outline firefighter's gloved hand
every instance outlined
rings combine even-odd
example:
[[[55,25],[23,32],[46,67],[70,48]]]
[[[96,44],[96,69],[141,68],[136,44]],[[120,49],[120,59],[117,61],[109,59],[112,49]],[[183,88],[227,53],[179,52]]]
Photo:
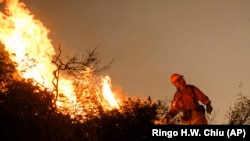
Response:
[[[208,114],[212,114],[211,113],[213,109],[213,106],[212,108],[211,103],[208,103],[206,106],[206,110]]]

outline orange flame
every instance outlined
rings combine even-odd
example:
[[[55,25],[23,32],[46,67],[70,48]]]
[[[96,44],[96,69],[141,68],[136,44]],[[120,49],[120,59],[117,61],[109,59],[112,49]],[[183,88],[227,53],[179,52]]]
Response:
[[[52,90],[53,86],[52,82],[54,77],[52,72],[57,68],[51,62],[53,55],[55,55],[55,51],[48,37],[49,30],[38,20],[35,20],[28,10],[26,9],[24,4],[20,3],[16,0],[10,0],[6,2],[5,13],[0,13],[0,17],[1,19],[0,24],[1,28],[0,35],[0,41],[5,45],[5,49],[11,54],[10,58],[18,64],[17,70],[22,77],[27,79],[30,78],[34,79],[37,82],[43,84],[47,88]],[[71,101],[75,102],[75,96],[71,93],[73,92],[72,81],[62,78],[59,82],[59,92],[64,93]]]
[[[49,30],[44,26],[42,22],[34,18],[34,17],[26,7],[24,3],[18,2],[18,0],[7,0],[6,3],[4,12],[0,12],[0,42],[4,44],[6,51],[11,54],[10,58],[18,64],[17,69],[20,76],[26,79],[31,78],[37,82],[44,85],[47,88],[51,90],[54,88],[53,81],[54,76],[53,73],[57,66],[51,63],[52,57],[56,54],[53,46],[50,39],[48,38]],[[67,97],[67,103],[71,103],[68,105],[65,103],[57,101],[58,106],[74,107],[78,103],[74,88],[73,80],[68,78],[68,76],[60,76],[58,92],[66,97]],[[110,78],[106,77],[102,80],[103,91],[102,93],[104,98],[112,108],[119,108],[118,104],[111,89]]]
[[[114,96],[114,93],[112,92],[111,85],[111,80],[109,76],[105,76],[102,80],[102,90],[103,96],[106,101],[108,101],[110,107],[113,108],[117,108],[118,110],[119,106],[118,102]]]

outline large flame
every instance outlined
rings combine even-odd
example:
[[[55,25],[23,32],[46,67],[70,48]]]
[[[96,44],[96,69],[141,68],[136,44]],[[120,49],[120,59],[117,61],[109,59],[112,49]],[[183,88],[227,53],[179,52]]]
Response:
[[[53,89],[53,72],[57,67],[51,63],[53,55],[55,55],[55,51],[48,36],[49,30],[38,20],[34,19],[34,16],[26,9],[24,4],[20,3],[16,0],[10,0],[6,1],[5,14],[0,12],[0,24],[1,28],[0,35],[0,41],[5,45],[5,49],[11,54],[10,58],[18,64],[17,70],[22,77],[27,79],[30,78],[34,79],[37,82],[43,84],[46,88]],[[58,89],[59,93],[64,93],[72,102],[76,102],[75,97],[72,93],[73,92],[72,81],[62,78],[59,82],[59,87]]]
[[[54,80],[54,76],[53,74],[56,67],[55,65],[51,63],[52,57],[56,54],[53,46],[50,39],[48,38],[49,30],[44,26],[42,22],[34,18],[34,17],[26,7],[24,3],[18,2],[18,0],[8,0],[4,3],[6,3],[4,12],[0,12],[0,42],[5,45],[5,50],[10,54],[11,54],[10,58],[18,64],[17,69],[20,76],[26,79],[31,78],[37,82],[43,84],[43,86],[51,90],[55,89],[54,88],[53,82]],[[63,106],[74,107],[77,103],[77,96],[76,96],[73,84],[73,80],[61,75],[58,84],[58,92],[66,97],[68,101],[71,105],[67,105],[62,102],[57,102],[59,106]],[[120,108],[111,89],[110,81],[108,77],[104,77],[102,82],[103,90],[102,94],[105,100],[109,104],[108,108]]]

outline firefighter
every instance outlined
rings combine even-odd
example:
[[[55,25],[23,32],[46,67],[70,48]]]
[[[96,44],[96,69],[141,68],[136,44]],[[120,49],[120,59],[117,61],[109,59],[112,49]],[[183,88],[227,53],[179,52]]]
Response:
[[[199,89],[196,86],[187,84],[183,76],[179,74],[175,73],[173,74],[172,74],[170,78],[171,82],[177,89],[174,96],[170,109],[165,118],[165,120],[168,124],[179,112],[183,112],[180,120],[180,124],[189,125],[207,125],[208,123],[206,117],[206,112],[210,114],[214,108],[211,106],[211,102],[209,98]],[[203,105],[205,105],[207,109],[205,109]]]

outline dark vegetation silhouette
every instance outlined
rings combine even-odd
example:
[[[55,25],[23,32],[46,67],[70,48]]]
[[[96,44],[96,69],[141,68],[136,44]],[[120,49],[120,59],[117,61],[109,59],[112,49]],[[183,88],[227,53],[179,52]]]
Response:
[[[240,93],[239,93],[237,98],[233,106],[231,106],[227,112],[226,117],[228,119],[227,124],[232,125],[249,125],[250,123],[250,100],[249,98],[245,96]]]
[[[81,100],[83,109],[85,109],[86,115],[78,115],[73,118],[68,114],[62,113],[58,111],[54,101],[60,96],[59,92],[55,95],[54,91],[58,91],[58,82],[60,79],[61,74],[66,73],[70,74],[76,78],[84,79],[86,77],[80,72],[89,67],[93,68],[96,74],[109,68],[110,63],[101,67],[99,65],[99,59],[96,53],[96,48],[93,50],[87,51],[87,57],[83,60],[79,60],[75,57],[70,58],[68,61],[64,62],[60,59],[60,54],[53,59],[52,63],[56,64],[57,68],[54,72],[54,79],[53,83],[55,87],[53,91],[49,91],[40,84],[36,83],[31,79],[27,80],[20,78],[16,72],[16,68],[17,64],[9,59],[9,54],[4,51],[1,46],[0,55],[0,140],[3,141],[7,140],[30,141],[114,141],[142,141],[148,139],[148,126],[153,124],[168,112],[168,105],[166,101],[161,101],[153,102],[150,97],[146,100],[128,98],[123,101],[120,109],[106,110],[95,100],[95,97],[88,97],[82,100],[82,96],[77,96]],[[229,124],[249,124],[250,110],[250,100],[243,96],[242,96],[228,112]],[[93,110],[83,106],[89,102],[95,103],[96,105]],[[83,92],[84,88],[78,90]],[[77,82],[75,86],[80,86]],[[178,124],[178,118],[175,123]]]
[[[32,79],[26,80],[18,76],[16,69],[17,64],[9,59],[9,55],[3,50],[1,50],[0,55],[0,104],[0,140],[39,141],[73,141],[104,141],[108,140],[112,141],[117,140],[121,141],[124,140],[147,140],[147,130],[149,126],[157,117],[157,108],[160,104],[153,102],[149,96],[147,100],[131,99],[124,100],[120,109],[108,110],[104,110],[98,102],[95,110],[87,109],[87,118],[83,119],[80,115],[72,119],[69,114],[64,114],[57,110],[55,103],[55,101],[59,95],[45,89],[41,84],[35,83]],[[54,72],[55,79],[54,80],[55,91],[57,91],[58,84],[57,82],[60,78],[60,74],[65,72],[74,74],[75,78],[80,77],[84,77],[79,73],[79,70],[83,70],[87,67],[95,68],[95,74],[108,68],[109,64],[102,67],[98,67],[98,58],[96,55],[96,49],[93,50],[87,53],[87,58],[81,61],[74,57],[65,63],[60,60],[60,55],[56,56],[52,63],[56,64],[58,68]],[[84,107],[84,101],[82,101]]]

